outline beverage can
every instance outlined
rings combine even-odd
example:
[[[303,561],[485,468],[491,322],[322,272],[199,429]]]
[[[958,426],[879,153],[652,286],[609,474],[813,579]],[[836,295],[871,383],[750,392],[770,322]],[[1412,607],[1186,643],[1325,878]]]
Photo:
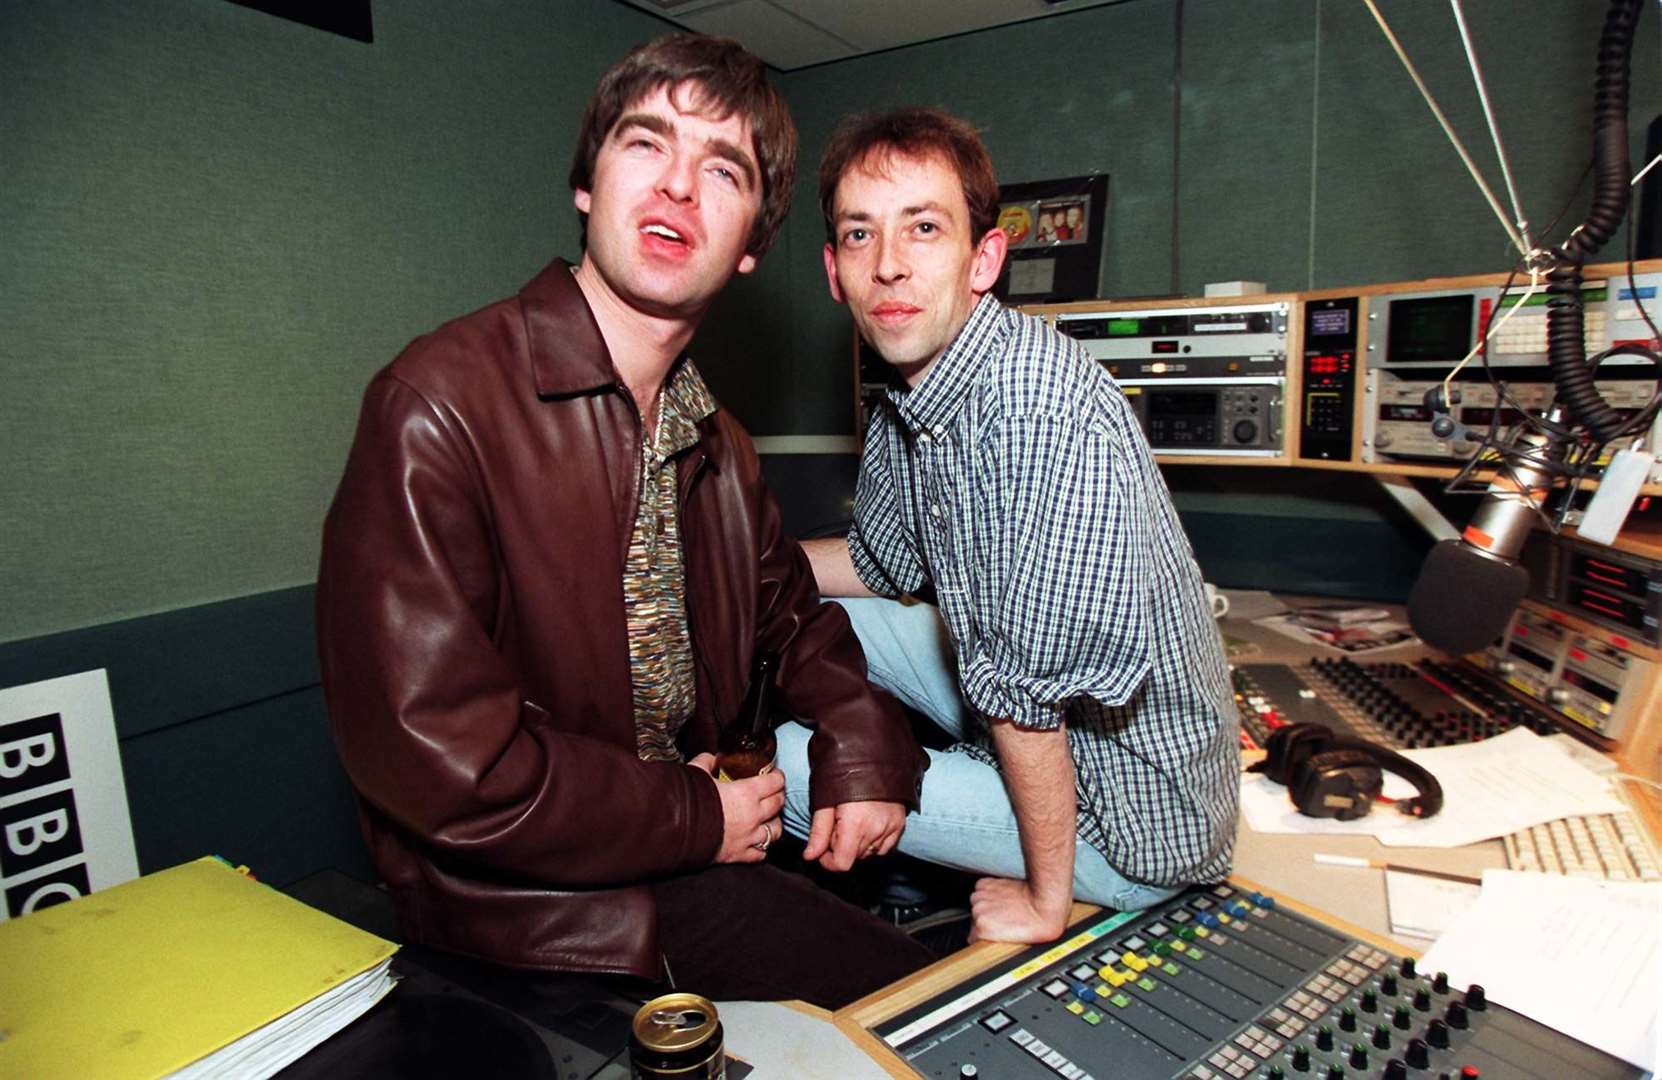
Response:
[[[630,1044],[631,1077],[635,1080],[726,1080],[723,1031],[714,1004],[706,998],[692,993],[673,993],[653,999],[640,1007],[633,1020]]]

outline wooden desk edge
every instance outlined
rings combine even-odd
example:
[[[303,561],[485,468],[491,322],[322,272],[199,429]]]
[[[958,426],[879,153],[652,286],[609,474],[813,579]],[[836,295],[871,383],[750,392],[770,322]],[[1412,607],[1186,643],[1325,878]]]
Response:
[[[857,1047],[895,1080],[919,1080],[919,1076],[885,1043],[868,1029],[1028,949],[1021,945],[977,943],[841,1009],[832,1015],[834,1025]],[[1420,956],[1417,951],[1241,877],[1232,875],[1227,881],[1237,889],[1255,892],[1274,898],[1277,904],[1396,956]],[[1094,905],[1075,903],[1068,930],[1059,941],[1067,938],[1075,926],[1102,910]]]

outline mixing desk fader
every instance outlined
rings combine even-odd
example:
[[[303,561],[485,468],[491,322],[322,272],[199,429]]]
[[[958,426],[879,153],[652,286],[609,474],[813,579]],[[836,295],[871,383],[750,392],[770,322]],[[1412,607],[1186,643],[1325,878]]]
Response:
[[[1277,727],[1300,722],[1321,722],[1340,734],[1366,739],[1392,749],[1444,746],[1487,739],[1519,725],[1545,735],[1560,727],[1542,708],[1514,698],[1466,667],[1427,659],[1414,664],[1392,662],[1360,664],[1348,658],[1317,659],[1300,668],[1279,664],[1248,664],[1235,667],[1233,677],[1245,742],[1260,749]]]
[[[891,1016],[857,1021],[924,1078],[948,1080],[971,1076],[996,1080],[1263,1080],[1369,1078],[1549,1078],[1555,1080],[1639,1077],[1642,1071],[1490,1002],[1481,986],[1453,987],[1443,974],[1420,972],[1414,962],[1277,904],[1273,898],[1232,883],[1196,889],[1142,912],[1102,913],[1076,924],[1062,944],[1028,950]]]

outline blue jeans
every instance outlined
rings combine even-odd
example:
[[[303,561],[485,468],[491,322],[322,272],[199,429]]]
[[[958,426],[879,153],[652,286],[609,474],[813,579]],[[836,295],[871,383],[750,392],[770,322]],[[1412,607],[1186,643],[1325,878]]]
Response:
[[[979,875],[1025,880],[1026,874],[1016,818],[999,771],[964,753],[929,750],[930,764],[924,778],[919,810],[909,813],[898,850],[916,858]],[[958,685],[956,659],[949,633],[936,607],[876,598],[836,599],[847,611],[867,658],[869,679],[930,719],[955,740],[964,738],[966,708]],[[1075,847],[1074,897],[1120,910],[1142,909],[1176,894],[1178,888],[1143,884],[1125,878],[1094,848],[1080,840]],[[793,721],[778,729],[778,762],[787,779],[783,824],[795,835],[805,839],[810,825],[807,745],[811,732]]]

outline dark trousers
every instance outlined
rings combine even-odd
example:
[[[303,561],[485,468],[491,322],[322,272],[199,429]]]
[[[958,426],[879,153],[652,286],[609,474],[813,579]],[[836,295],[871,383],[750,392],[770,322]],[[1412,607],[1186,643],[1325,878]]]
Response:
[[[824,890],[805,877],[763,864],[718,866],[653,884],[659,919],[659,940],[674,988],[716,1000],[802,1000],[833,1011],[932,962],[933,954],[902,931]]]

